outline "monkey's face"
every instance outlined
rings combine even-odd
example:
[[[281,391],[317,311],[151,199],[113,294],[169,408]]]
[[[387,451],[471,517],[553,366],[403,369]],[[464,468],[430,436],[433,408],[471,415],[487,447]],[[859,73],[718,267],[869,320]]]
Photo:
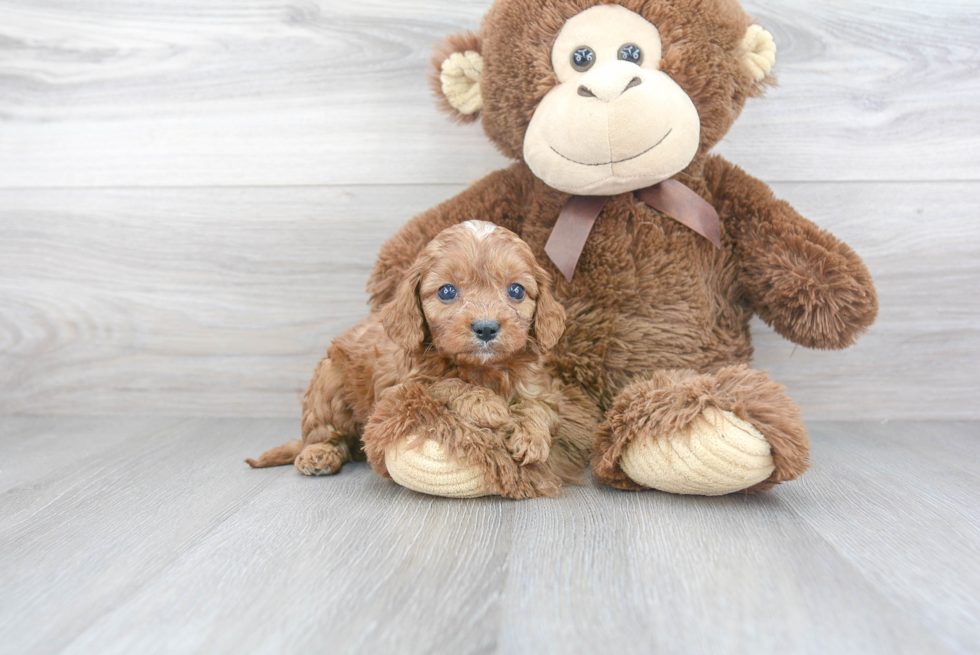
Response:
[[[703,158],[731,127],[749,97],[763,94],[776,56],[772,36],[749,19],[736,0],[552,0],[495,0],[478,33],[453,35],[438,49],[432,83],[444,100],[443,107],[458,121],[482,120],[484,131],[506,156],[524,160],[536,176],[553,188],[580,195],[610,195],[644,188],[675,175]]]
[[[552,48],[551,61],[559,83],[546,94],[534,113],[524,138],[524,159],[533,172],[548,185],[565,192],[583,195],[612,195],[646,187],[666,179],[683,170],[696,155],[700,141],[700,118],[692,100],[674,80],[661,70],[662,46],[658,28],[641,16],[618,5],[598,5],[580,13],[565,23]]]

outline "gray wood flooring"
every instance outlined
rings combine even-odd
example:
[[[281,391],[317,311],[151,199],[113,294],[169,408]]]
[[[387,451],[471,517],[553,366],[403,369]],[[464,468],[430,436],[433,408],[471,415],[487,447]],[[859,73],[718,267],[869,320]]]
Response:
[[[454,501],[417,495],[375,475],[363,464],[347,466],[336,478],[303,478],[290,467],[253,471],[240,460],[294,435],[296,422],[278,419],[74,418],[0,418],[0,653],[286,653],[744,653],[976,653],[980,648],[980,426],[976,423],[815,422],[813,469],[799,481],[756,497],[690,498],[650,492],[633,494],[585,484],[556,499],[514,502],[497,499]]]

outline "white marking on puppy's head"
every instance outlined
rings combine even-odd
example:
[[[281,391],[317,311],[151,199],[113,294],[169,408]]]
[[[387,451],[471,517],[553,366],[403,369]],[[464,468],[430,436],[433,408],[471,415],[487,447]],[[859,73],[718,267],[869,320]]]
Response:
[[[492,233],[497,229],[497,225],[486,221],[476,220],[469,220],[461,223],[472,231],[477,240],[481,240]]]

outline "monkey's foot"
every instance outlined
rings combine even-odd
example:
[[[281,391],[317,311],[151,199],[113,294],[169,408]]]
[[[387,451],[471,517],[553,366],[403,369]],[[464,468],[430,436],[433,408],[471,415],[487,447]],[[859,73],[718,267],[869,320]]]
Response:
[[[685,428],[672,434],[658,436],[650,433],[636,435],[624,449],[618,465],[630,480],[641,486],[678,494],[721,495],[745,490],[768,479],[775,469],[770,444],[755,427],[730,412],[713,407],[708,407]]]
[[[484,472],[480,467],[460,461],[450,461],[443,445],[431,439],[426,440],[416,447],[407,447],[409,439],[405,439],[389,445],[385,450],[385,463],[388,473],[395,482],[405,487],[421,493],[452,498],[472,498],[497,494],[487,485]]]

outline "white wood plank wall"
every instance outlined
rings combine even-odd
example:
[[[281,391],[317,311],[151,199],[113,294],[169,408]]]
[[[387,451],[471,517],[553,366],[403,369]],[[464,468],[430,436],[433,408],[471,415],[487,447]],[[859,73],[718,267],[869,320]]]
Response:
[[[469,182],[506,163],[475,127],[453,127],[434,109],[425,80],[431,46],[449,32],[475,27],[491,0],[221,0],[0,0],[0,414],[143,414],[297,416],[299,396],[328,341],[365,314],[364,282],[379,244],[412,215],[458,192]],[[779,88],[751,104],[718,151],[772,185],[807,215],[848,242],[864,256],[878,284],[882,306],[880,320],[856,348],[835,354],[797,349],[757,324],[757,363],[787,385],[811,418],[980,418],[980,5],[974,0],[775,0],[743,3],[777,37]]]

